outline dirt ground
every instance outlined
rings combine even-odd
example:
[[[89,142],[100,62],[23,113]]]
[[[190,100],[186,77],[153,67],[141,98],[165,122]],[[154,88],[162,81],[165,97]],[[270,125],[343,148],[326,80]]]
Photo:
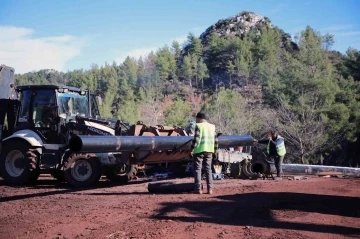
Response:
[[[106,239],[121,238],[259,238],[289,239],[296,238],[360,238],[360,179],[328,178],[321,178],[313,176],[305,180],[255,180],[227,179],[215,181],[214,195],[176,194],[150,194],[147,190],[148,181],[142,179],[123,186],[115,185],[103,180],[96,189],[76,190],[58,184],[49,177],[42,177],[36,186],[16,188],[4,186],[0,180],[0,238],[102,238]],[[191,178],[174,180],[178,182],[192,182]]]

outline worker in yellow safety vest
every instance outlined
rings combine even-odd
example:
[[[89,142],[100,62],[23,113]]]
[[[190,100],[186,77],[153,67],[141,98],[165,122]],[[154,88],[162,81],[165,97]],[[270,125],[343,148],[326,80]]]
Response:
[[[267,140],[259,140],[258,143],[263,144],[267,144],[267,153],[269,158],[274,158],[275,165],[277,172],[277,179],[281,179],[282,169],[282,165],[284,157],[286,153],[284,138],[277,134],[276,130],[271,130]]]
[[[202,112],[198,112],[196,116],[196,122],[194,138],[192,141],[190,156],[193,158],[194,178],[195,184],[195,192],[202,195],[201,181],[202,165],[204,162],[204,166],[206,175],[207,189],[209,194],[213,194],[212,170],[211,168],[212,164],[212,160],[216,155],[218,147],[218,141],[216,135],[215,129],[215,125],[210,123],[207,121],[208,117],[206,113]]]

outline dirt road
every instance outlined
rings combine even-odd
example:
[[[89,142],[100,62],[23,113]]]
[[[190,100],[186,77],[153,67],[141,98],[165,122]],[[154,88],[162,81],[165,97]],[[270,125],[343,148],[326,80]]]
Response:
[[[360,238],[360,179],[322,178],[310,177],[306,180],[283,180],[279,181],[265,180],[252,181],[248,180],[230,179],[215,181],[215,195],[180,194],[156,195],[147,192],[147,182],[135,182],[130,185],[118,186],[102,181],[97,189],[74,190],[62,185],[58,185],[50,178],[41,178],[37,186],[16,188],[6,187],[0,180],[0,238],[102,238],[106,239],[123,238],[262,238]],[[191,182],[191,179],[179,179],[180,182]]]

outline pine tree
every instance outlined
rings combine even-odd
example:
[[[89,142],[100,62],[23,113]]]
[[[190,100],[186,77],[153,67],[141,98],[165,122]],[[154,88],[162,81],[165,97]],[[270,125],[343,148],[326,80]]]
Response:
[[[200,57],[202,56],[202,47],[201,40],[194,35],[193,33],[189,33],[188,38],[187,36],[188,42],[188,44],[186,48],[188,49],[188,53],[195,56]]]
[[[198,70],[197,72],[198,78],[201,82],[202,93],[204,90],[204,79],[208,78],[209,76],[209,72],[207,67],[202,58],[200,58],[198,65]]]
[[[164,80],[173,79],[177,78],[176,73],[176,61],[175,56],[171,51],[168,46],[165,45],[164,47],[159,49],[156,54],[156,59],[155,61],[157,70],[159,73],[161,80],[166,81]]]
[[[135,89],[137,81],[137,76],[138,68],[136,60],[132,58],[128,57],[127,57],[123,63],[121,67],[123,68],[125,73],[126,73],[128,79],[128,83],[131,88],[134,89]]]
[[[360,51],[353,48],[349,48],[346,53],[346,54],[344,58],[344,64],[345,68],[343,74],[345,77],[346,78],[350,76],[352,76],[355,81],[360,81]]]
[[[181,73],[182,77],[186,79],[189,83],[189,85],[192,89],[192,80],[194,73],[192,65],[192,60],[190,55],[188,55],[184,57],[183,62],[181,69]]]

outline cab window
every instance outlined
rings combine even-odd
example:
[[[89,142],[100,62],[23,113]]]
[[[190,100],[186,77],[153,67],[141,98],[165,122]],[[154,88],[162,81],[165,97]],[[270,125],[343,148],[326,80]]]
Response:
[[[35,126],[36,127],[50,127],[56,121],[57,115],[57,110],[54,90],[38,90],[33,92],[34,96],[33,95],[32,108],[33,109],[32,116],[32,122]]]

